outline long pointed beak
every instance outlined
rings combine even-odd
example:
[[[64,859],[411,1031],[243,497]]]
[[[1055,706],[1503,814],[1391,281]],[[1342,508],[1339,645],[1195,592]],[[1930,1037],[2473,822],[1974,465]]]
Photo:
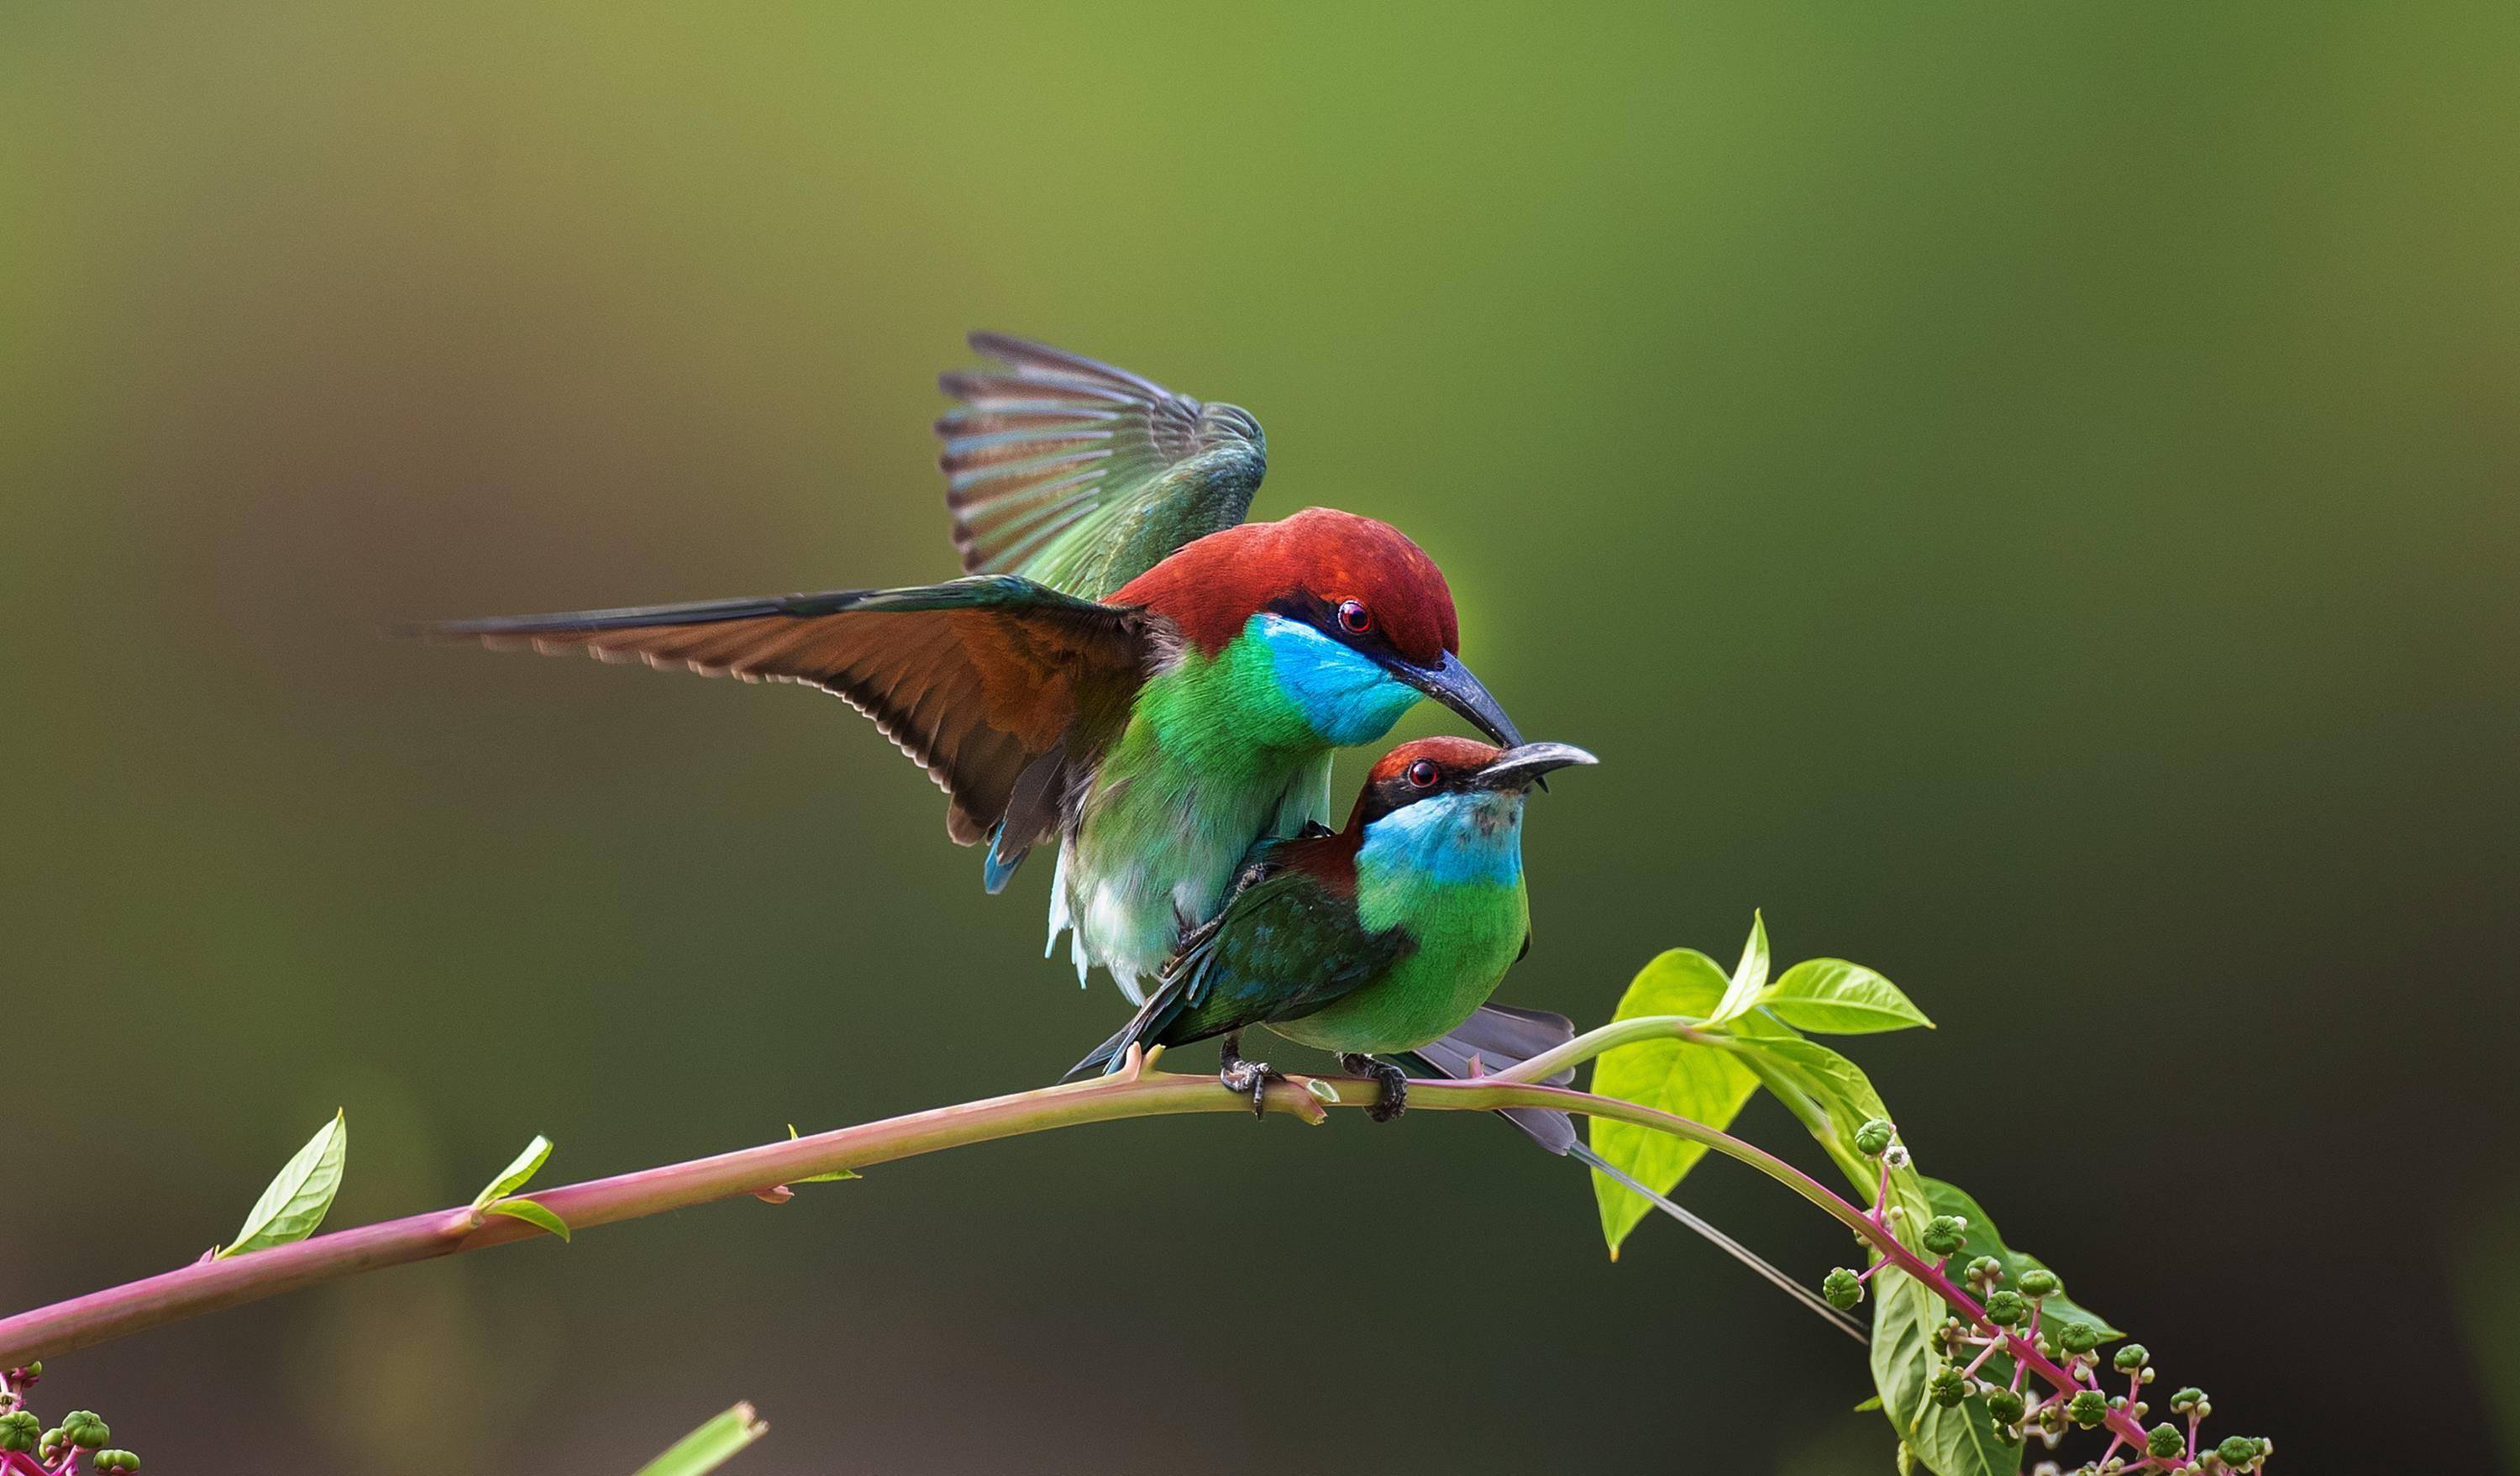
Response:
[[[1481,786],[1504,790],[1522,789],[1540,782],[1546,774],[1564,767],[1597,764],[1598,760],[1593,754],[1571,745],[1554,742],[1536,742],[1509,747],[1477,774],[1477,782]]]
[[[1521,738],[1512,722],[1475,675],[1454,653],[1446,652],[1440,664],[1429,669],[1395,657],[1384,663],[1394,675],[1463,716],[1491,738],[1509,748],[1521,744]]]

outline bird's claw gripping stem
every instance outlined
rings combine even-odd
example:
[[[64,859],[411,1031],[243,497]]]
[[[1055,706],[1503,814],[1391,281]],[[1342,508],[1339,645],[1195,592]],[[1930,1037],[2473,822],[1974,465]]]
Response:
[[[1372,1077],[1379,1086],[1379,1098],[1367,1109],[1367,1116],[1376,1122],[1386,1122],[1402,1114],[1406,1109],[1408,1093],[1406,1072],[1396,1065],[1376,1059],[1369,1054],[1349,1052],[1340,1055],[1342,1068],[1354,1074]]]
[[[1229,1090],[1248,1096],[1255,1118],[1264,1115],[1267,1085],[1274,1075],[1267,1063],[1244,1060],[1230,1054],[1222,1062],[1218,1073],[1220,1082]]]

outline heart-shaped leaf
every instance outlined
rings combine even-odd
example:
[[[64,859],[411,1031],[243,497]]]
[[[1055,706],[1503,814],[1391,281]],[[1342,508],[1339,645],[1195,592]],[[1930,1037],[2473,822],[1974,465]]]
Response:
[[[1596,1061],[1591,1086],[1595,1093],[1680,1115],[1719,1129],[1728,1126],[1757,1088],[1757,1079],[1722,1048],[1676,1040],[1653,1040],[1617,1048]],[[1728,977],[1712,960],[1692,950],[1673,950],[1654,959],[1634,978],[1613,1018],[1675,1014],[1704,1016],[1730,987]],[[1653,1130],[1598,1118],[1590,1121],[1590,1146],[1604,1159],[1659,1192],[1668,1193],[1705,1153],[1701,1145]],[[1593,1176],[1604,1236],[1612,1256],[1651,1206],[1632,1190],[1597,1171]]]

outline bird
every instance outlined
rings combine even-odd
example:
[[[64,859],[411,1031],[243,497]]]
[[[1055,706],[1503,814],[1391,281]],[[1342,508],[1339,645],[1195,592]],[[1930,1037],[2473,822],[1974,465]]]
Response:
[[[1406,1110],[1408,1076],[1469,1078],[1513,1067],[1574,1038],[1567,1016],[1490,1003],[1508,970],[1529,952],[1531,932],[1521,851],[1521,823],[1529,790],[1551,771],[1598,763],[1590,752],[1561,742],[1536,742],[1501,748],[1455,736],[1401,743],[1373,764],[1343,830],[1323,828],[1255,845],[1218,916],[1187,934],[1152,994],[1126,1025],[1067,1071],[1067,1078],[1125,1070],[1142,1051],[1222,1038],[1218,1080],[1262,1112],[1272,1067],[1241,1055],[1243,1033],[1255,1027],[1336,1054],[1343,1069],[1378,1084],[1368,1116],[1385,1122]],[[1522,1106],[1498,1112],[1545,1148],[1614,1178],[1861,1343],[1866,1334],[1847,1315],[1696,1214],[1655,1191],[1580,1141],[1565,1111]],[[1572,1067],[1545,1078],[1547,1086],[1571,1083]]]
[[[1211,919],[1251,845],[1327,821],[1333,751],[1377,740],[1417,702],[1432,697],[1507,745],[1520,738],[1502,706],[1461,658],[1457,608],[1441,569],[1389,523],[1346,512],[1312,507],[1276,521],[1243,520],[1266,470],[1266,437],[1247,410],[1181,395],[1134,373],[1039,343],[983,332],[967,339],[989,367],[945,373],[938,384],[956,404],[935,424],[962,576],[938,584],[434,622],[412,631],[424,637],[815,686],[862,711],[947,794],[949,838],[986,847],[982,884],[1000,892],[1034,846],[1057,843],[1047,953],[1068,932],[1079,984],[1100,964],[1134,1006],[1188,931]]]
[[[1530,943],[1530,923],[1522,862],[1522,818],[1529,790],[1548,772],[1598,762],[1591,753],[1561,742],[1532,742],[1503,748],[1455,736],[1400,743],[1374,763],[1344,827],[1260,843],[1242,866],[1231,896],[1212,920],[1187,933],[1154,991],[1126,1025],[1067,1072],[1069,1077],[1121,1068],[1135,1048],[1176,1047],[1222,1037],[1220,1080],[1261,1107],[1271,1068],[1241,1056],[1242,1034],[1254,1026],[1338,1055],[1343,1068],[1380,1083],[1370,1116],[1384,1121],[1405,1111],[1407,1071],[1386,1056],[1433,1046],[1472,1019]]]

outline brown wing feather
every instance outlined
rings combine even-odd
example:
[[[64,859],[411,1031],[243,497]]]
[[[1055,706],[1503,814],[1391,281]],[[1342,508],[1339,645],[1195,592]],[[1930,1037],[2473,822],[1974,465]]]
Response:
[[[1089,763],[1117,732],[1139,686],[1152,666],[1161,636],[1147,614],[1064,597],[1022,580],[1001,576],[968,579],[929,589],[816,596],[455,623],[427,628],[430,636],[554,653],[579,650],[614,662],[634,660],[748,681],[797,682],[831,691],[864,713],[948,794],[948,832],[960,844],[981,841],[1005,818],[1018,780],[1034,762],[1057,751],[1061,765]],[[1023,845],[1046,837],[1057,816],[1027,814],[1041,833],[1011,838]]]

